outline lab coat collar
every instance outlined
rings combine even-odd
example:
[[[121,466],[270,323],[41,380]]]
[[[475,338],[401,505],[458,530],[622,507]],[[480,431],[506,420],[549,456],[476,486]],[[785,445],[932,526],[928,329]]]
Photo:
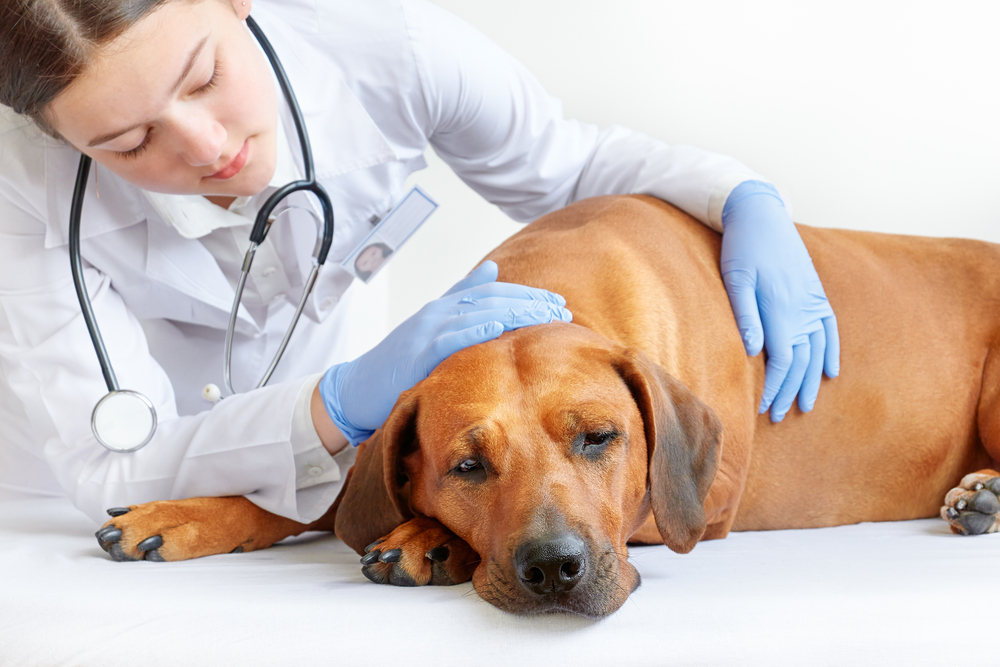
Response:
[[[336,63],[317,51],[268,10],[255,8],[254,15],[278,54],[297,96],[312,144],[317,178],[328,178],[398,159],[388,142],[349,87]],[[95,163],[88,183],[81,228],[81,240],[132,226],[146,219],[150,206],[138,189]],[[48,216],[45,244],[47,248],[68,244],[68,222],[74,184],[79,161],[79,153],[70,147],[46,138],[45,173]],[[283,104],[280,117],[291,144],[294,160],[300,172],[304,172],[297,136],[290,110]],[[223,280],[230,293],[232,288]],[[153,224],[163,224],[159,219]]]

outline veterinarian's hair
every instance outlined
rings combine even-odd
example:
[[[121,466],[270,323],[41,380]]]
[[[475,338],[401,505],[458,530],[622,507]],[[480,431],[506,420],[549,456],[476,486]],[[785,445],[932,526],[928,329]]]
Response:
[[[29,118],[44,131],[55,137],[59,136],[44,116],[46,107],[83,72],[99,49],[118,37],[133,25],[169,0],[0,0],[0,103]]]

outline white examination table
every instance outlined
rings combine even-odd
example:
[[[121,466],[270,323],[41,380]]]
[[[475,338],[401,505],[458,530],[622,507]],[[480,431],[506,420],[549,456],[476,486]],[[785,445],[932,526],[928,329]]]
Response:
[[[993,661],[1000,596],[1000,535],[965,538],[952,535],[940,519],[811,530],[732,534],[725,540],[701,543],[689,555],[676,555],[664,547],[633,548],[632,559],[644,582],[617,613],[598,623],[568,615],[515,617],[484,603],[468,584],[451,587],[397,588],[372,584],[362,576],[356,555],[332,535],[312,533],[263,551],[171,563],[113,563],[92,537],[96,527],[63,498],[0,501],[0,666],[5,667],[72,665],[140,667],[370,665],[374,667],[515,665],[524,666],[646,665],[877,666],[969,664]]]

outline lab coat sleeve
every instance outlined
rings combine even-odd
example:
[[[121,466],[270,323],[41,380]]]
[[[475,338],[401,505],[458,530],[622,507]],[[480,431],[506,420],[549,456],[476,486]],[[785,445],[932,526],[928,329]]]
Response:
[[[601,131],[595,126],[563,117],[562,106],[523,65],[465,22],[423,0],[411,0],[405,6],[427,110],[427,131],[432,147],[463,181],[516,220],[528,221],[585,197],[612,194],[649,194],[668,201],[717,231],[721,231],[721,211],[730,192],[744,180],[766,180],[735,159],[686,145],[671,146],[650,136],[616,125]]]
[[[90,430],[91,411],[98,400],[107,392],[79,306],[69,270],[68,249],[64,246],[44,247],[45,228],[40,212],[5,179],[0,178],[0,379],[21,404],[17,411],[30,421],[31,443],[4,442],[18,436],[0,425],[0,446],[30,447],[45,460],[74,504],[98,523],[107,520],[105,509],[151,501],[192,497],[242,495],[268,511],[305,523],[319,518],[333,502],[340,485],[340,474],[331,470],[338,464],[327,454],[301,414],[302,397],[319,378],[303,378],[228,397],[200,414],[178,417],[170,380],[149,352],[141,325],[126,307],[108,279],[90,266],[85,269],[88,291],[121,387],[140,391],[154,403],[160,421],[152,442],[134,454],[110,453],[97,442]],[[309,468],[320,469],[311,484]]]

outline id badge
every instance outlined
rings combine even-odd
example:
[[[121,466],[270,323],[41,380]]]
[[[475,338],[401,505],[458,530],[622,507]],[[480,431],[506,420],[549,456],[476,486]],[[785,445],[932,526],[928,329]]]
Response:
[[[416,185],[396,207],[389,212],[341,264],[345,269],[364,283],[368,283],[387,262],[390,258],[438,207],[437,203]]]

